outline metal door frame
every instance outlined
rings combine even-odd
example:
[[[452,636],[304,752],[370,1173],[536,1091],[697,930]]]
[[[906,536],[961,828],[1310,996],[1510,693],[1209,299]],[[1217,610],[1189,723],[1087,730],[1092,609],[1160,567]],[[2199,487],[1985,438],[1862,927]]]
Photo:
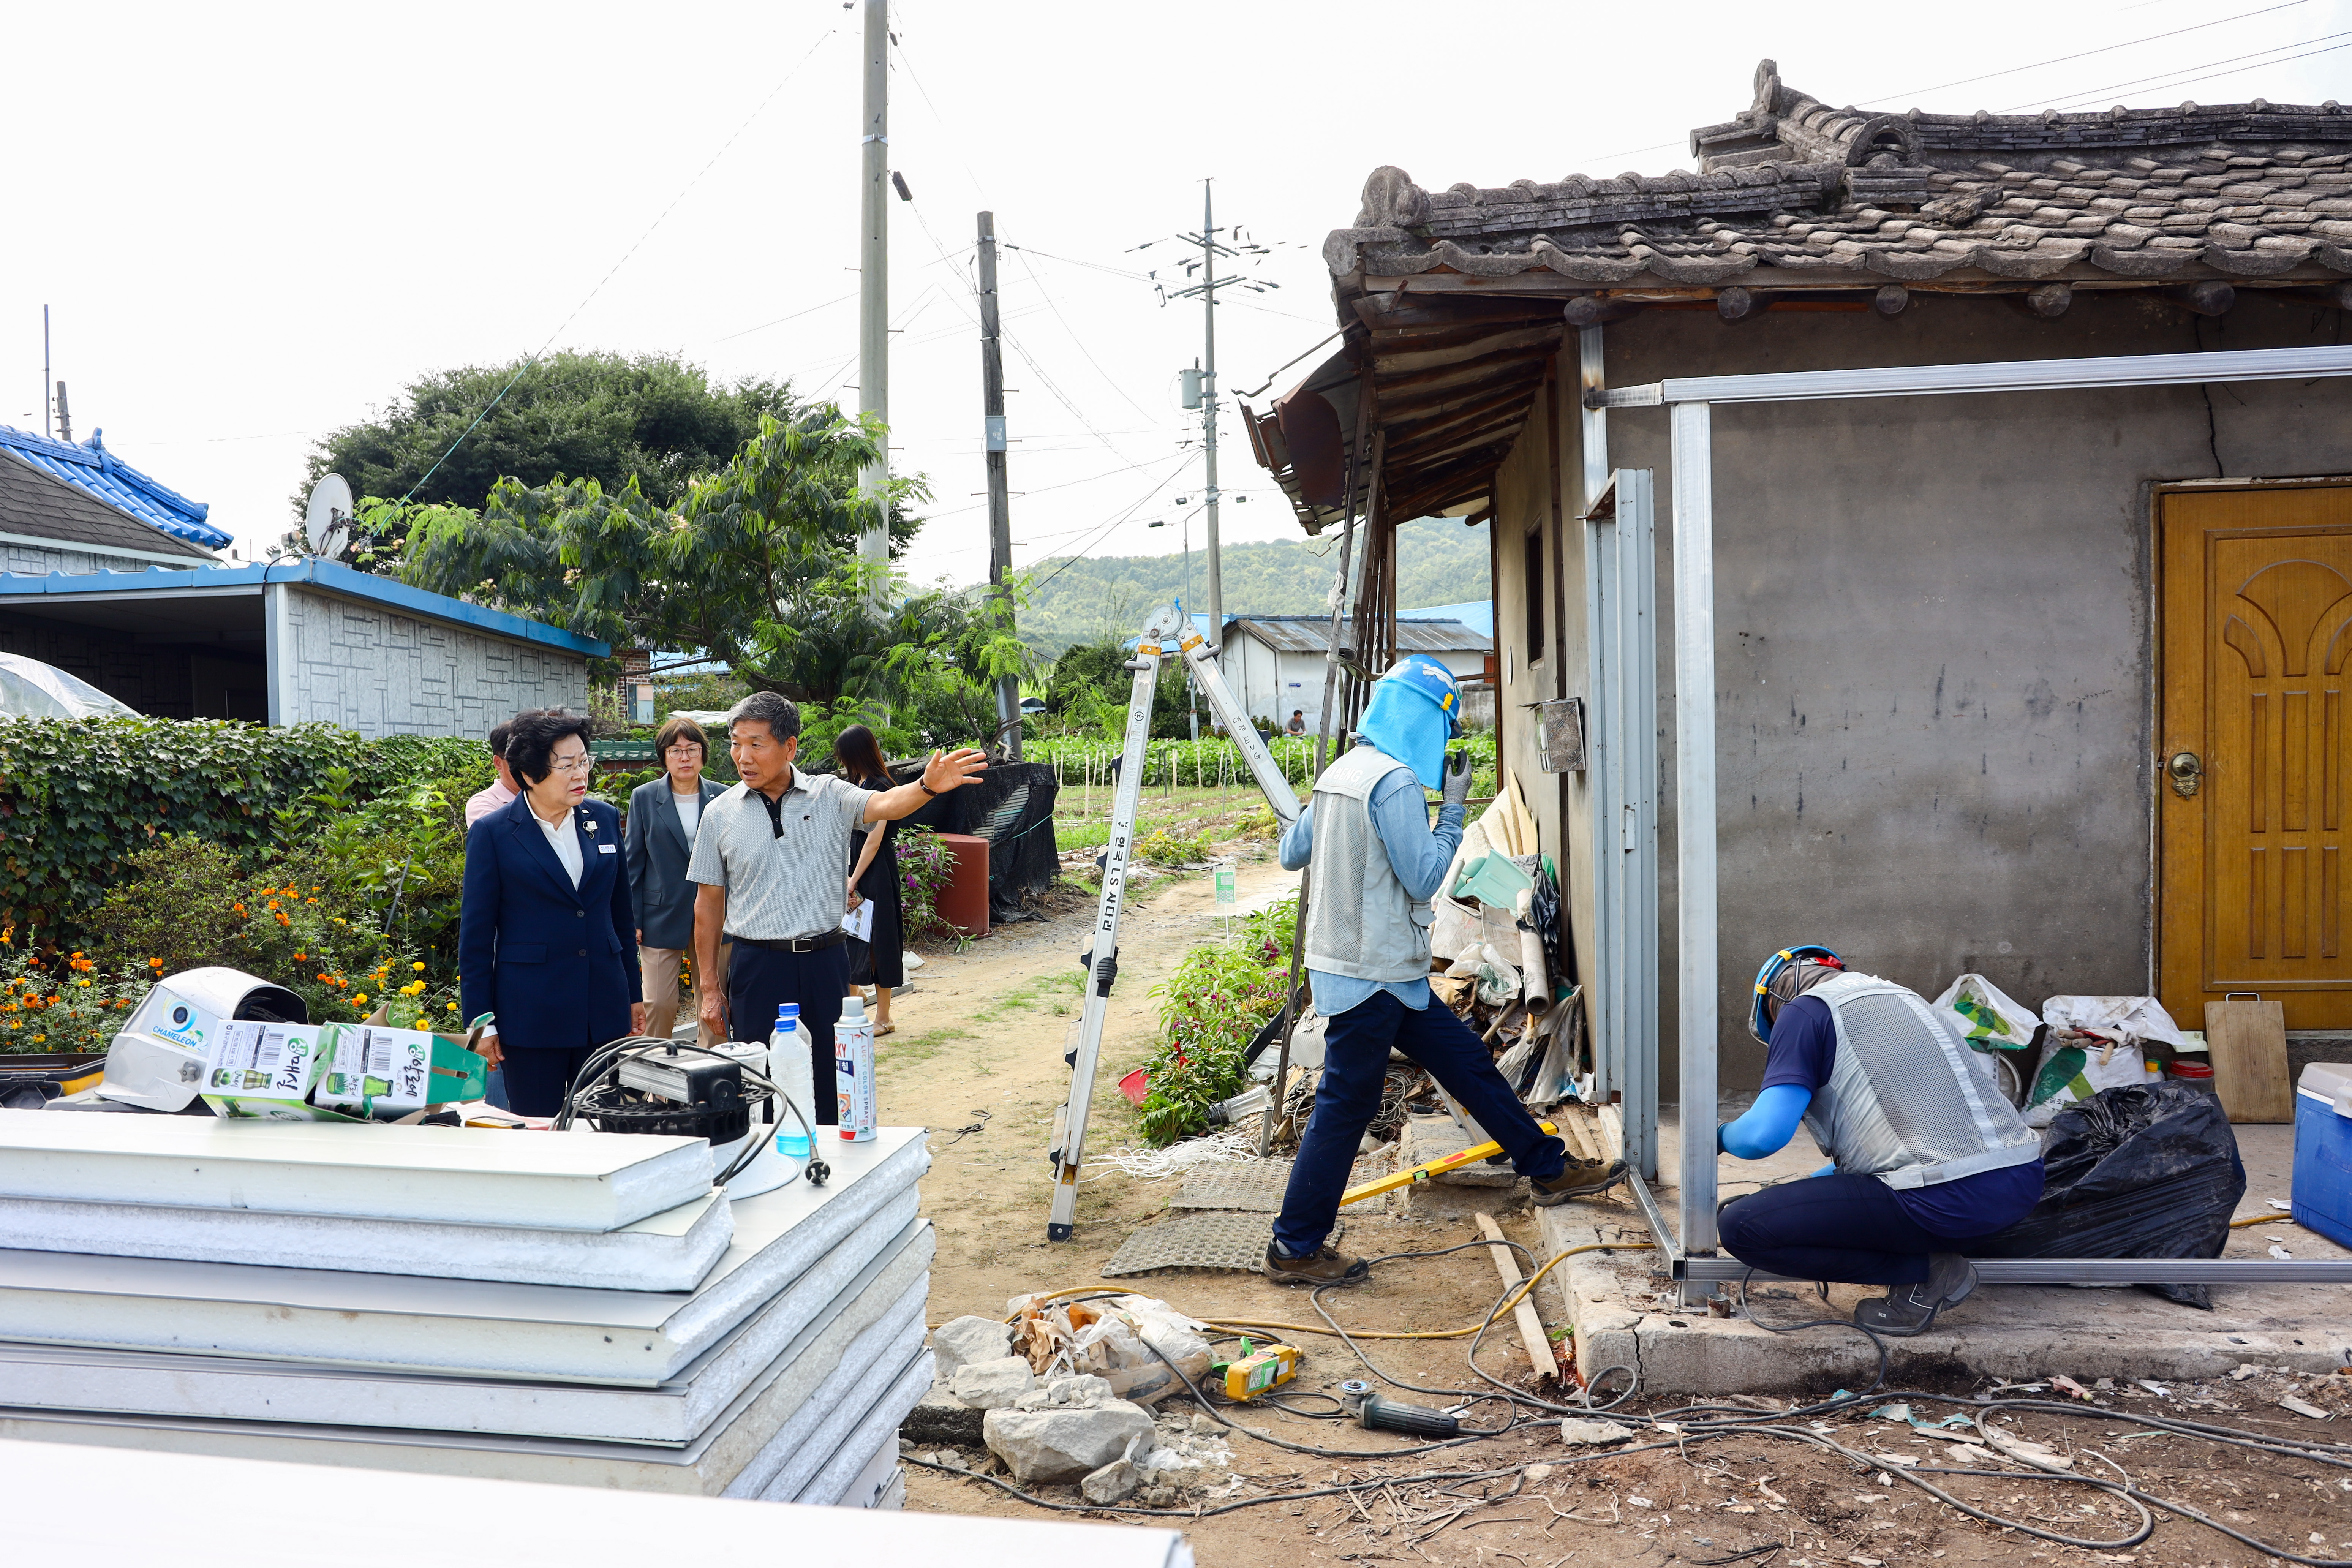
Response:
[[[1745,1277],[1747,1266],[1717,1257],[1716,1152],[1712,1136],[1694,1137],[1694,1130],[1713,1128],[1717,1115],[1718,934],[1712,406],[1732,404],[2312,379],[2352,375],[2352,346],[2316,347],[1678,378],[1616,389],[1589,383],[1584,403],[1591,410],[1664,407],[1668,411],[1673,496],[1677,832],[1679,1052],[1682,1141],[1677,1223],[1670,1233],[1641,1183],[1635,1188],[1688,1303],[1706,1294],[1711,1282]],[[2064,1279],[2158,1284],[2198,1276],[2238,1281],[2352,1280],[2352,1261],[2067,1259],[1979,1264],[1990,1282],[2018,1282],[2061,1268]],[[1630,1056],[1646,1053],[1654,1083],[1655,1036],[1626,1041]]]

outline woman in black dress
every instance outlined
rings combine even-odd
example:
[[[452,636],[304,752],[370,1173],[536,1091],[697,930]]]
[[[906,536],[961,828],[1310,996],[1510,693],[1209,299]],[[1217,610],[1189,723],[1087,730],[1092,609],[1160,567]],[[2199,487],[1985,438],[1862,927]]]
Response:
[[[891,991],[903,986],[901,885],[894,842],[895,823],[883,822],[863,829],[854,839],[857,859],[848,878],[847,904],[853,915],[865,901],[873,904],[871,940],[848,939],[851,992],[869,984],[875,987],[874,1030],[877,1037],[895,1032],[890,1015]],[[844,778],[871,791],[887,791],[897,784],[887,772],[877,738],[867,726],[855,724],[840,731],[833,748]]]

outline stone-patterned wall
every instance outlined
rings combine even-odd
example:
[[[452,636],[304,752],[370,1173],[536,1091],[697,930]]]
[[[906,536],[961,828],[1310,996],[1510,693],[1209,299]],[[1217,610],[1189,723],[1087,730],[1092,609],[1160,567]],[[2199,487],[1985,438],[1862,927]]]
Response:
[[[168,565],[163,559],[146,560],[79,550],[63,542],[54,545],[38,545],[0,541],[0,573],[44,575],[55,573],[79,574],[110,570],[118,573],[137,572]],[[208,563],[191,557],[186,563],[190,568],[200,567]]]
[[[277,651],[282,723],[321,721],[348,726],[371,738],[394,733],[486,736],[491,726],[522,710],[562,706],[584,710],[587,700],[587,660],[582,654],[490,636],[288,585],[271,589],[286,595],[284,642]]]

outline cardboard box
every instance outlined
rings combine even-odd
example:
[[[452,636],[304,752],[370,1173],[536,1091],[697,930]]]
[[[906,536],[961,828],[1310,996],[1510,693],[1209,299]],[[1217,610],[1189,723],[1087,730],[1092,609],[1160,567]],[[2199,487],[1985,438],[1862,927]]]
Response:
[[[353,1116],[392,1121],[442,1104],[481,1097],[487,1068],[480,1057],[426,1030],[395,1028],[373,1021],[354,1025],[333,1024],[324,1027],[332,1053],[312,1099],[315,1104]]]
[[[318,1105],[357,1116],[392,1120],[426,1105],[434,1037],[427,1031],[396,1029],[376,1024],[338,1025],[327,1028],[332,1043],[332,1058],[314,1097]]]
[[[307,1121],[347,1119],[316,1110],[307,1101],[325,1069],[329,1050],[319,1026],[227,1020],[214,1026],[206,1055],[201,1093],[215,1113],[226,1117]]]

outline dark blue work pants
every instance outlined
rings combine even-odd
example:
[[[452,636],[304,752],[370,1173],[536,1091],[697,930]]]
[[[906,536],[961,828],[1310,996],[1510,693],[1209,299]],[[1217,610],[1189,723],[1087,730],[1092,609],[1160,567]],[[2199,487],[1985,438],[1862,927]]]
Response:
[[[840,1016],[847,991],[848,951],[845,942],[813,952],[796,952],[756,946],[736,940],[729,976],[729,1038],[740,1041],[766,1041],[772,1033],[780,1004],[798,1003],[802,1022],[811,1034],[812,1121],[817,1124],[838,1125],[835,1067],[835,1026]]]
[[[1831,1174],[1783,1182],[1727,1203],[1718,1213],[1718,1233],[1723,1248],[1758,1269],[1796,1279],[1895,1286],[1924,1282],[1929,1276],[1929,1253],[1964,1250],[1962,1240],[1934,1235],[1915,1222],[1889,1187],[1874,1176]]]
[[[1318,1249],[1330,1231],[1364,1134],[1380,1108],[1391,1047],[1427,1070],[1510,1156],[1518,1173],[1538,1180],[1553,1180],[1565,1169],[1564,1146],[1534,1120],[1494,1066],[1488,1047],[1447,1008],[1434,1000],[1419,1011],[1406,1006],[1390,992],[1381,991],[1328,1021],[1323,1075],[1273,1234],[1289,1254],[1304,1257]]]

